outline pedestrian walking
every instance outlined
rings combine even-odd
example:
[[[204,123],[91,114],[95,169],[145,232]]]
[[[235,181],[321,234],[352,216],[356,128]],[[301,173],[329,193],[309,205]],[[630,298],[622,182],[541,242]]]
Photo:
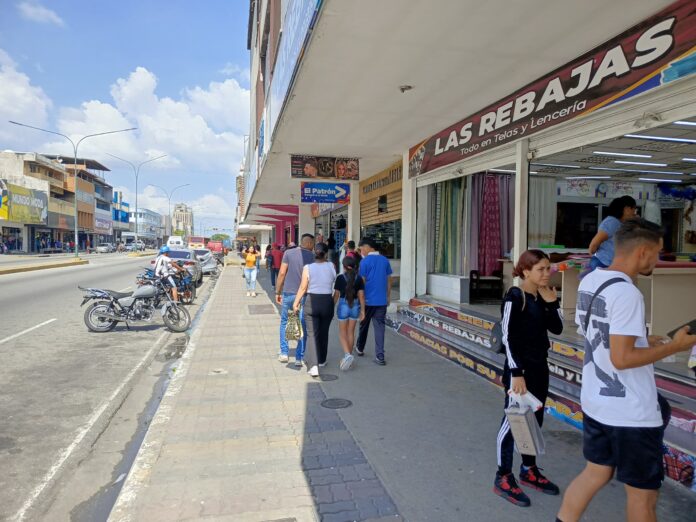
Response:
[[[339,323],[339,336],[344,355],[339,366],[341,370],[346,371],[352,368],[354,361],[353,351],[355,336],[355,326],[358,321],[362,321],[365,317],[365,302],[364,281],[358,273],[357,261],[351,257],[345,257],[342,262],[343,273],[336,278],[334,289],[340,294],[336,313]]]
[[[392,279],[391,277],[392,271],[389,261],[377,251],[377,243],[371,238],[363,238],[359,244],[363,258],[359,266],[359,275],[363,278],[365,287],[365,315],[360,324],[359,334],[356,347],[357,356],[363,356],[371,321],[374,328],[375,352],[374,362],[382,366],[386,364],[384,345],[386,311],[389,304]]]
[[[555,288],[549,288],[550,272],[550,262],[548,256],[541,250],[529,250],[522,253],[515,267],[513,275],[522,279],[521,287],[508,290],[501,307],[502,319],[502,340],[506,357],[503,370],[503,382],[505,393],[504,409],[509,407],[509,391],[522,395],[529,392],[545,405],[549,387],[549,373],[547,357],[550,346],[548,331],[560,336],[563,329],[563,320]],[[531,504],[530,499],[518,485],[512,472],[514,441],[508,420],[504,414],[497,438],[497,459],[498,469],[494,482],[494,493],[516,505],[526,507]],[[550,495],[559,495],[559,488],[542,474],[536,464],[536,456],[523,454],[519,477],[523,484]],[[539,426],[543,425],[544,407],[534,412]]]
[[[274,243],[270,252],[270,261],[271,267],[270,269],[272,286],[275,288],[277,279],[282,262],[283,257],[283,253],[277,243]]]
[[[670,405],[657,393],[653,364],[678,352],[687,351],[696,344],[696,335],[690,334],[688,325],[677,331],[673,339],[646,335],[645,306],[643,295],[633,282],[641,275],[649,276],[653,271],[663,244],[663,231],[658,224],[637,217],[622,223],[614,237],[615,252],[611,265],[606,269],[597,269],[585,277],[580,284],[575,320],[585,339],[586,350],[582,376],[581,403],[583,414],[583,453],[587,463],[583,471],[575,478],[566,491],[557,520],[571,522],[579,520],[592,498],[614,477],[626,487],[626,519],[632,521],[655,521],[658,493],[664,478],[663,457],[663,435],[670,418]]]
[[[266,268],[269,273],[272,267],[272,259],[271,255],[272,247],[269,243],[265,250],[264,257],[266,264]]]
[[[329,246],[324,243],[317,243],[314,248],[314,262],[304,267],[300,287],[295,297],[293,308],[298,314],[305,294],[308,296],[303,307],[307,320],[307,348],[304,355],[309,374],[313,377],[319,377],[319,366],[325,366],[327,360],[329,328],[334,315],[335,304],[338,299],[338,292],[334,290],[336,275],[335,267],[328,259]]]
[[[256,297],[256,281],[258,273],[258,267],[257,262],[260,254],[253,245],[246,249],[244,256],[245,261],[244,270],[244,275],[246,282],[246,289],[247,291],[246,296]]]
[[[305,233],[301,238],[301,248],[288,248],[283,255],[276,284],[276,301],[281,307],[280,334],[280,352],[277,359],[282,363],[289,362],[289,346],[285,334],[288,318],[288,312],[292,310],[296,295],[300,287],[303,268],[314,261],[314,236]],[[295,366],[301,366],[307,337],[307,331],[303,307],[301,305],[299,315],[303,327],[304,335],[302,339],[298,341],[295,354]]]

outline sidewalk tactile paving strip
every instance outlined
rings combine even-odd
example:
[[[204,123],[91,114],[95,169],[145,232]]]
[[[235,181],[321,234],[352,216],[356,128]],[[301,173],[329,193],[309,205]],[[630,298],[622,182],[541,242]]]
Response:
[[[259,305],[248,305],[249,315],[264,315],[275,314],[275,307],[271,304],[263,304]]]

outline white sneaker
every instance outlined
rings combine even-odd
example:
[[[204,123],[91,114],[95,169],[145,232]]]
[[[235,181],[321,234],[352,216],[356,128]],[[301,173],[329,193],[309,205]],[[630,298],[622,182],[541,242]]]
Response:
[[[251,293],[252,292],[247,291],[246,294],[247,297],[250,297]]]
[[[297,367],[302,367],[303,363],[303,360],[301,359],[295,358],[294,366]]]
[[[319,376],[319,372],[318,365],[317,367],[316,365],[309,369],[309,375],[313,377],[317,377]]]
[[[282,363],[286,363],[290,360],[289,359],[288,355],[283,354],[279,354],[278,357],[278,361]]]
[[[256,297],[257,296],[256,292],[252,292],[251,295],[252,297]]]
[[[352,368],[354,361],[354,356],[350,354],[345,354],[339,365],[340,370],[345,371],[349,370]]]

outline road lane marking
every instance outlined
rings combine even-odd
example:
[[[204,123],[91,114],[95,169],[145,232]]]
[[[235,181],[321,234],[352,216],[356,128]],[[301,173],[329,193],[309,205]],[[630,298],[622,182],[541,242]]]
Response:
[[[51,323],[57,320],[55,317],[51,319],[30,328],[1,340],[0,341],[0,345],[10,341],[32,331]]]
[[[28,512],[44,490],[51,482],[67,460],[80,444],[100,418],[103,413],[122,391],[132,378],[149,359],[152,350],[159,350],[160,344],[169,331],[165,331],[159,337],[151,350],[149,350],[134,369],[132,369],[111,396],[105,401],[99,407],[84,426],[78,430],[76,437],[73,441],[65,450],[61,451],[57,459],[40,482],[32,491],[29,497],[11,520],[18,522],[23,520]]]

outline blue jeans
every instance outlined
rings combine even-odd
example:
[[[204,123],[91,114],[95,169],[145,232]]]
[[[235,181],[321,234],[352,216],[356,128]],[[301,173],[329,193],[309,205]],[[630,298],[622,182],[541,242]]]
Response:
[[[285,331],[287,324],[288,316],[288,312],[292,310],[296,294],[293,293],[283,292],[280,325],[280,353],[283,355],[289,355],[289,347],[288,342],[285,337]],[[306,297],[302,299],[300,311],[300,318],[303,329],[303,338],[297,342],[296,355],[296,359],[303,359],[306,342],[307,331],[304,313],[304,304]]]
[[[244,274],[246,282],[246,287],[247,291],[254,292],[256,286],[257,268],[244,268]]]
[[[339,298],[336,314],[339,321],[344,321],[349,319],[355,321],[359,320],[360,312],[360,305],[359,300],[355,297],[352,308],[345,298]]]

